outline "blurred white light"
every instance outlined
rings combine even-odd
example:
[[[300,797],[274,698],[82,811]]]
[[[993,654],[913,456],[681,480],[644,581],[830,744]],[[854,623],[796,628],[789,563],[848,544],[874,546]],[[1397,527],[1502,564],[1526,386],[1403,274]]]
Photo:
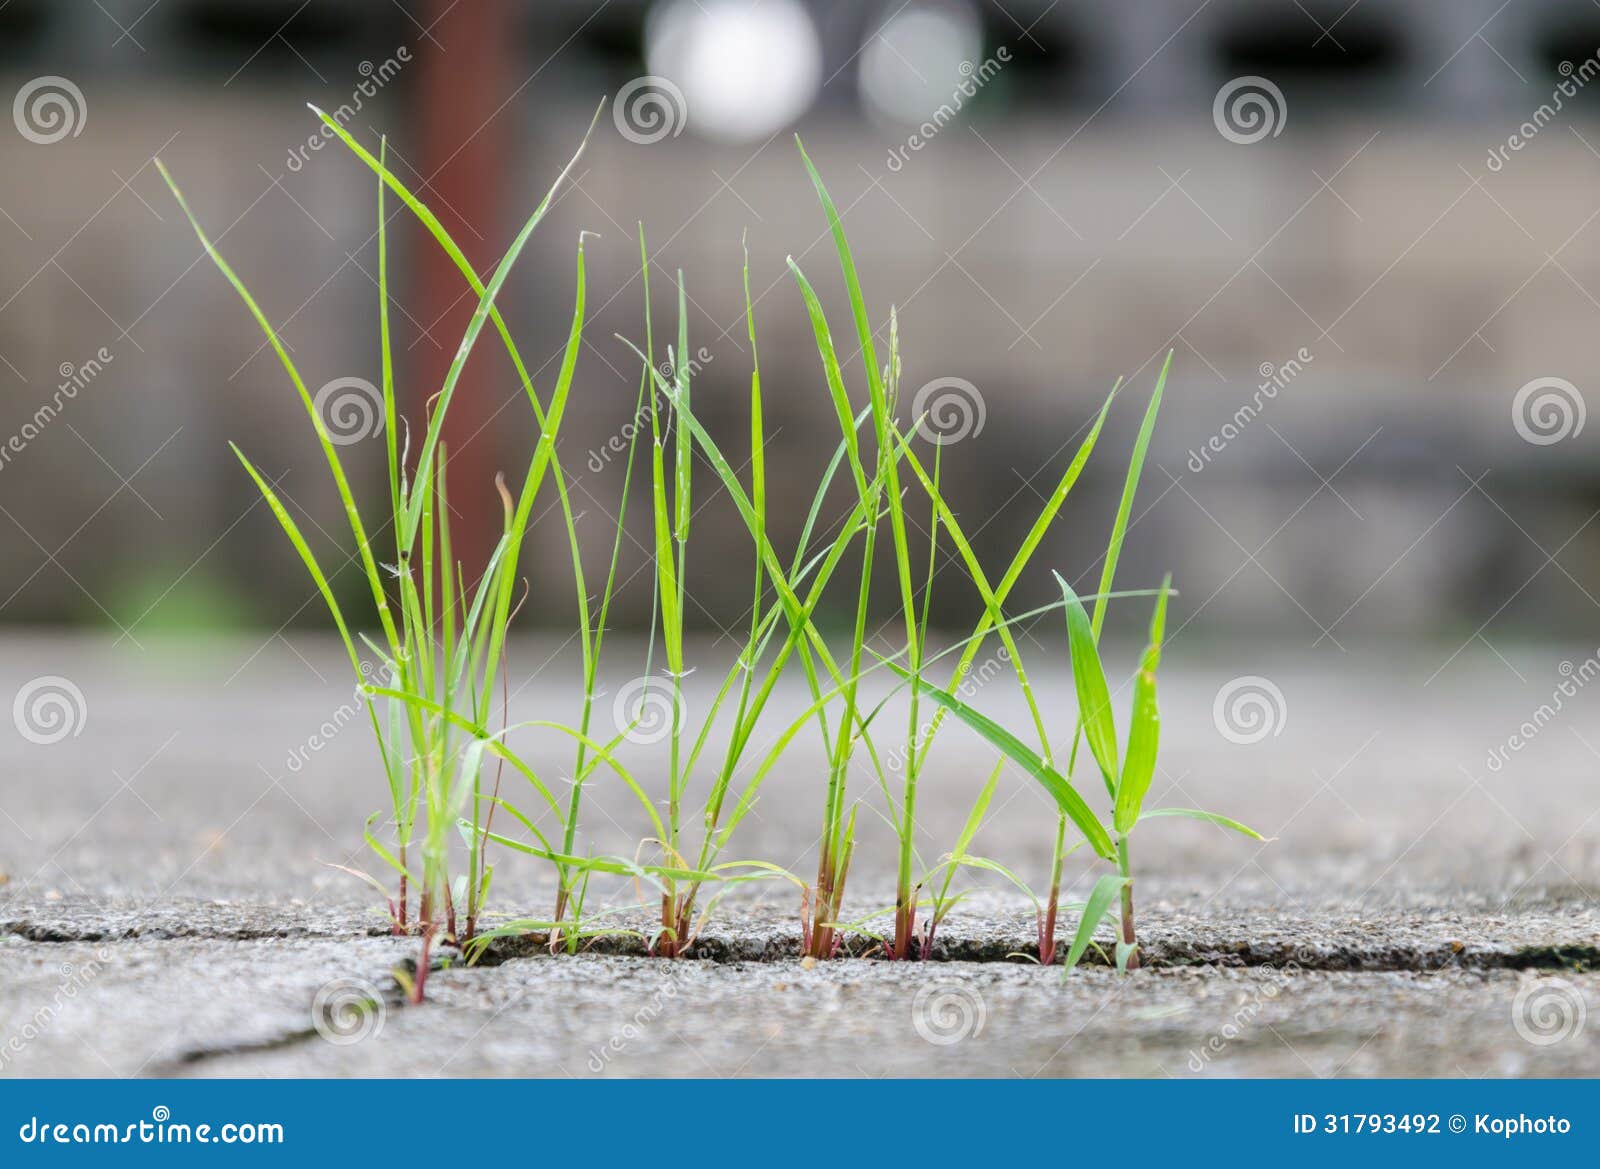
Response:
[[[729,140],[749,140],[767,136],[798,118],[813,102],[821,85],[822,55],[818,33],[800,0],[673,0],[653,10],[645,38],[648,70],[673,81],[683,90],[689,127],[702,135]]]
[[[909,123],[921,123],[948,102],[966,77],[979,65],[982,51],[982,25],[975,8],[964,0],[943,0],[935,4],[904,8],[894,13],[866,43],[860,56],[859,83],[869,109],[888,118]]]

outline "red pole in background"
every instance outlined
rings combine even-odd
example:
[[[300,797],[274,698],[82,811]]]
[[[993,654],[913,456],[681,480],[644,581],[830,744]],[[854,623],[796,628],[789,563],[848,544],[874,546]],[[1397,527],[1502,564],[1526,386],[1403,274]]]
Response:
[[[504,206],[514,115],[504,104],[511,92],[512,23],[509,0],[425,0],[420,18],[428,32],[418,34],[420,77],[416,122],[419,132],[415,166],[419,197],[430,206],[484,281],[503,253]],[[502,529],[502,508],[494,484],[501,448],[494,438],[493,415],[500,405],[490,391],[505,360],[489,331],[468,360],[441,431],[448,450],[452,540],[469,582],[483,569]],[[478,299],[458,269],[421,225],[416,226],[411,302],[437,344],[423,340],[413,351],[414,384],[408,413],[416,435],[429,399],[441,388]]]

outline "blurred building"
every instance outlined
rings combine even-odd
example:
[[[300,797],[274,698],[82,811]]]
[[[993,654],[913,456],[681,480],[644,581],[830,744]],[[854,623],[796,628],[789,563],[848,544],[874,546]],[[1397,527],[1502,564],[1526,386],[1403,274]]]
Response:
[[[575,242],[589,230],[590,322],[564,445],[594,564],[607,555],[621,464],[610,443],[632,412],[639,371],[615,334],[643,335],[635,224],[650,236],[657,339],[671,335],[672,279],[684,271],[701,412],[740,451],[750,368],[739,273],[747,240],[773,442],[768,469],[795,508],[779,525],[791,538],[836,433],[806,315],[783,263],[792,254],[827,300],[844,355],[855,351],[838,265],[789,132],[798,127],[842,210],[878,326],[897,305],[905,354],[904,401],[932,383],[961,386],[972,433],[945,448],[944,476],[985,557],[1006,561],[1114,380],[1130,387],[1043,560],[1076,574],[1094,567],[1144,400],[1169,347],[1175,368],[1124,564],[1130,583],[1173,569],[1203,630],[1257,629],[1316,640],[1392,632],[1546,631],[1591,621],[1600,565],[1600,423],[1583,428],[1600,307],[1599,8],[1576,0],[1385,2],[843,0],[473,3],[502,14],[507,83],[492,124],[505,148],[501,223],[438,213],[474,256],[496,256],[571,154],[600,96],[621,93],[635,104],[606,112],[570,187],[526,251],[503,304],[546,393],[570,319]],[[150,161],[158,153],[282,334],[311,387],[378,375],[374,182],[337,144],[314,146],[313,100],[369,144],[388,133],[396,169],[430,199],[420,112],[423,70],[480,68],[455,4],[382,0],[14,0],[0,9],[0,93],[13,95],[16,132],[0,134],[0,437],[32,434],[0,463],[0,621],[95,621],[133,635],[161,623],[318,621],[310,587],[226,446],[235,439],[280,483],[331,559],[342,519],[292,390],[252,322],[198,248]],[[506,363],[484,340],[484,430],[457,465],[465,499],[492,510],[491,474],[525,461],[534,426]],[[403,380],[416,403],[436,388],[407,378],[454,352],[434,277],[419,288],[424,235],[397,218],[395,319]],[[709,499],[690,585],[703,624],[743,612],[746,551],[732,508]],[[529,547],[535,619],[558,622],[571,607],[564,535],[548,525]],[[956,569],[940,578],[938,613],[956,623],[976,604]],[[346,447],[375,503],[381,502],[381,443]],[[648,515],[634,498],[624,572],[644,563]],[[34,100],[53,91],[69,124],[28,121]],[[648,612],[648,588],[633,588],[624,616]]]

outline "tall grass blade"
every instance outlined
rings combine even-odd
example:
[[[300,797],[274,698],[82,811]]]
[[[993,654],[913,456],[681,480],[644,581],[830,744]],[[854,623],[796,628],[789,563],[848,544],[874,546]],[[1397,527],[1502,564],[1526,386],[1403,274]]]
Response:
[[[1115,828],[1118,833],[1127,834],[1138,820],[1143,801],[1149,789],[1156,765],[1160,734],[1160,718],[1157,700],[1156,677],[1164,634],[1169,576],[1156,605],[1150,628],[1150,638],[1135,682],[1128,746],[1122,773],[1115,794]]]

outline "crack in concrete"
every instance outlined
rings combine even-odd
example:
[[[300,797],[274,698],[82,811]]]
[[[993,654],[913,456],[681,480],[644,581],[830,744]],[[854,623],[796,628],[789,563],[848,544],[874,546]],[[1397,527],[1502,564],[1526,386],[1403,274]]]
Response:
[[[1392,923],[1375,922],[1355,936],[1341,929],[1294,931],[1274,922],[1253,935],[1245,923],[1221,930],[1203,922],[1143,941],[1144,964],[1154,968],[1271,968],[1337,972],[1433,972],[1445,967],[1474,970],[1537,970],[1581,973],[1600,970],[1600,943],[1570,937],[1500,940],[1477,925],[1459,940],[1439,931],[1418,937],[1418,922],[1399,919]],[[40,944],[164,941],[270,942],[290,940],[346,941],[391,936],[389,928],[297,928],[285,925],[224,927],[215,923],[98,925],[24,919],[0,922],[0,935]],[[801,936],[777,920],[754,919],[721,921],[697,937],[683,958],[714,963],[778,962],[800,958]],[[937,963],[1016,963],[1033,961],[1038,947],[1031,933],[999,922],[989,928],[969,923],[969,934],[950,929],[936,939],[927,960]],[[510,960],[550,953],[548,933],[532,933],[492,940],[472,965],[494,966]],[[582,953],[629,957],[650,957],[649,949],[642,934],[620,934],[588,939],[581,948]],[[878,946],[868,939],[848,942],[843,958],[872,960]],[[1093,945],[1082,960],[1087,964],[1107,964],[1108,939],[1104,949]]]

